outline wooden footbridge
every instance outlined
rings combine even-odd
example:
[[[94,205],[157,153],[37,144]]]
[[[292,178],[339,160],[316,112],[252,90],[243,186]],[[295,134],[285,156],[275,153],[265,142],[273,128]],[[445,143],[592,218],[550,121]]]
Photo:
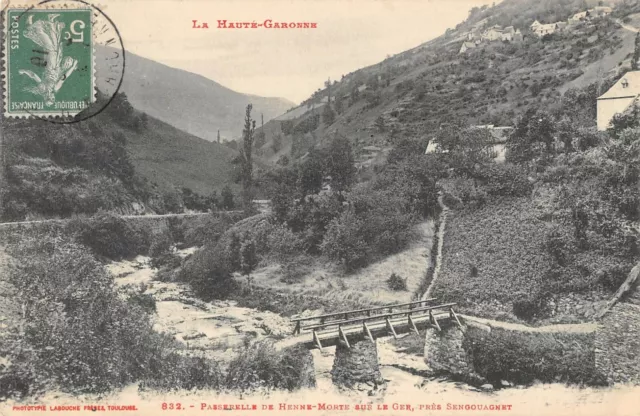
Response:
[[[396,336],[403,333],[413,332],[418,333],[421,328],[432,327],[440,331],[440,324],[445,320],[452,322],[461,327],[461,323],[453,309],[456,303],[450,303],[435,305],[428,305],[436,298],[430,298],[423,300],[398,304],[305,317],[293,318],[295,325],[293,333],[295,340],[290,338],[288,343],[302,344],[311,349],[332,346],[342,342],[350,349],[350,341],[356,341],[366,338],[374,342],[376,337]]]

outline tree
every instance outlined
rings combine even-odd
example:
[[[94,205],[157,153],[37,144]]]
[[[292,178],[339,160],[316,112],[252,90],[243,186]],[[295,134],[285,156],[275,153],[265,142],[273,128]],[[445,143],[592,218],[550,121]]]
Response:
[[[231,140],[229,141],[226,140],[222,143],[226,146],[234,150],[238,150],[238,142],[234,140]]]
[[[387,156],[387,164],[395,164],[400,162],[411,157],[420,155],[424,154],[425,148],[425,144],[418,140],[414,139],[406,138],[401,138],[398,142],[391,150]]]
[[[636,34],[635,40],[635,44],[632,62],[632,70],[638,70],[639,66],[638,67],[638,62],[640,59],[640,32]]]
[[[218,128],[217,133],[217,142],[220,143],[221,141],[220,131]]]
[[[556,132],[556,125],[551,116],[545,112],[529,109],[525,114],[518,119],[514,130],[507,140],[507,160],[513,162],[523,162],[528,161],[541,154],[541,150],[535,145],[543,144],[547,154],[551,154],[554,150],[554,135]]]
[[[326,163],[327,173],[331,178],[331,185],[334,191],[341,192],[346,190],[354,183],[356,170],[352,148],[348,139],[342,136],[336,136],[331,143],[327,157]]]
[[[273,152],[276,153],[280,151],[282,147],[282,136],[281,134],[277,134],[273,136],[272,143],[271,147]]]
[[[242,247],[241,245],[240,236],[235,232],[231,232],[229,239],[229,243],[227,247],[226,259],[227,269],[231,272],[233,272],[241,269],[242,265],[242,256],[241,251]]]
[[[324,176],[324,170],[323,155],[317,149],[311,149],[308,156],[304,162],[299,166],[298,171],[297,187],[302,198],[307,195],[318,193],[321,190]]]
[[[266,142],[266,135],[264,131],[264,117],[262,112],[261,114],[261,129],[259,133],[257,135],[255,141],[255,145],[256,149],[261,149],[264,145]]]
[[[246,213],[251,212],[252,200],[252,171],[253,167],[252,158],[252,152],[254,141],[254,137],[256,122],[251,118],[252,104],[248,104],[246,108],[245,123],[243,131],[242,163],[242,171],[241,175],[242,179],[242,191],[243,207]]]
[[[336,96],[334,99],[334,108],[336,113],[338,114],[342,114],[344,108],[343,105],[343,100],[340,96]]]
[[[277,161],[276,164],[280,166],[288,166],[290,162],[290,160],[288,156],[286,155],[281,155]]]
[[[241,267],[241,271],[244,276],[249,276],[251,272],[255,269],[258,263],[258,259],[256,251],[256,247],[255,243],[252,239],[248,239],[243,242],[240,249]]]
[[[640,110],[637,105],[633,105],[622,113],[615,114],[611,121],[610,128],[606,131],[611,137],[615,138],[619,138],[622,132],[630,128],[634,128],[638,126],[640,119]]]
[[[148,127],[148,118],[147,114],[143,112],[140,116],[139,119],[139,125],[137,130],[141,131],[142,130],[146,130]]]
[[[325,86],[327,90],[328,103],[330,106],[331,102],[331,81],[329,77],[327,81],[325,81]]]
[[[335,113],[332,109],[330,104],[328,104],[324,106],[323,114],[322,116],[324,124],[328,126],[334,123],[336,117]]]
[[[222,190],[221,194],[222,202],[222,208],[226,210],[232,210],[235,206],[233,194],[231,189],[229,185],[225,185],[225,186]]]
[[[558,137],[560,141],[564,144],[564,149],[565,153],[569,153],[573,152],[573,143],[572,145],[574,128],[573,127],[568,119],[563,119],[558,126]]]
[[[376,119],[374,123],[374,125],[377,131],[380,132],[384,132],[386,128],[384,119],[382,115],[379,115]]]
[[[492,149],[491,145],[492,137],[488,129],[478,128],[462,128],[461,126],[451,125],[440,130],[435,139],[438,144],[438,148],[447,164],[451,168],[459,175],[474,179],[480,179],[481,173],[488,164],[492,162]]]
[[[256,149],[260,149],[265,145],[266,141],[266,134],[263,132],[265,131],[261,131],[256,134],[255,143],[255,147]]]
[[[350,94],[350,104],[348,105],[352,105],[358,101],[360,97],[360,91],[358,86],[354,86]]]

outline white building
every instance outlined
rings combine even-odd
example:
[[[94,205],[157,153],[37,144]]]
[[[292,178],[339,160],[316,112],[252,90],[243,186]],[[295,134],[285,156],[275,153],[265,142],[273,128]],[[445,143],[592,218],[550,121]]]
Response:
[[[473,42],[463,42],[459,52],[461,54],[465,53],[467,50],[476,48],[476,44]]]
[[[484,32],[482,36],[482,40],[490,41],[494,41],[501,40],[503,31],[501,27],[496,25],[488,29]]]
[[[603,6],[598,6],[594,8],[589,10],[590,11],[592,15],[604,17],[605,16],[607,16],[613,12],[611,11],[613,11],[611,7]]]
[[[540,24],[540,23],[536,21],[531,27],[532,32],[538,36],[542,37],[543,36],[549,34],[555,33],[557,29],[557,25],[556,23],[546,24]],[[537,22],[538,24],[534,26]]]
[[[597,126],[598,130],[603,131],[609,128],[611,121],[616,114],[622,113],[635,103],[636,99],[640,94],[640,71],[632,71],[627,73],[606,92],[597,99]]]
[[[580,12],[575,14],[568,19],[568,24],[574,24],[579,23],[579,22],[588,20],[590,17],[590,13],[587,9],[587,11]]]
[[[510,42],[514,40],[514,37],[516,32],[513,26],[509,26],[504,29],[501,36],[502,41],[508,41]]]

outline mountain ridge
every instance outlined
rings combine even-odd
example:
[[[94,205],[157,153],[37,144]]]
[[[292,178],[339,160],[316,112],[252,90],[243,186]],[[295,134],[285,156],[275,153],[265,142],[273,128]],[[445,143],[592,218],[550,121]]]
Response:
[[[296,104],[281,97],[265,97],[237,92],[205,76],[143,57],[126,51],[124,79],[120,91],[125,93],[128,99],[135,108],[188,133],[210,141],[216,141],[218,129],[222,138],[227,140],[239,137],[242,131],[244,112],[247,104],[253,104],[254,117],[262,113],[267,121],[283,113]],[[96,59],[98,72],[107,63],[105,59]],[[109,48],[98,47],[96,53],[99,56],[106,54]],[[194,107],[198,111],[188,111]]]

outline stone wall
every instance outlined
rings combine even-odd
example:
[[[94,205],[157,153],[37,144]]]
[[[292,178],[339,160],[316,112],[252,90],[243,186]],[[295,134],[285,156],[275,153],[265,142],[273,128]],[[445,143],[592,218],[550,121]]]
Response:
[[[440,323],[442,331],[432,328],[427,328],[426,332],[424,354],[426,364],[429,366],[430,370],[436,374],[447,374],[464,380],[472,384],[484,384],[487,380],[476,373],[473,367],[472,358],[468,355],[463,346],[465,335],[468,329],[468,323],[462,329],[444,321]]]
[[[313,356],[309,350],[301,346],[296,346],[283,349],[284,356],[290,361],[289,363],[292,368],[294,368],[297,373],[297,388],[315,388],[316,386],[315,368],[314,363]]]
[[[627,383],[640,384],[640,307],[631,303],[621,302],[614,306],[601,318],[595,339],[596,353],[596,368],[606,379],[607,383]]]
[[[537,380],[546,382],[559,381],[582,383],[600,383],[601,379],[596,372],[595,361],[595,331],[562,331],[560,326],[555,330],[526,329],[507,325],[504,328],[468,320],[463,320],[463,329],[453,325],[443,326],[442,332],[432,329],[427,330],[424,356],[427,364],[434,373],[445,373],[477,385],[488,381],[496,385],[506,382],[524,384]]]
[[[357,388],[362,384],[375,388],[385,384],[380,371],[377,350],[377,343],[372,343],[370,340],[366,339],[352,344],[350,349],[341,342],[336,346],[334,362],[331,372],[332,380],[336,385],[349,388]]]

